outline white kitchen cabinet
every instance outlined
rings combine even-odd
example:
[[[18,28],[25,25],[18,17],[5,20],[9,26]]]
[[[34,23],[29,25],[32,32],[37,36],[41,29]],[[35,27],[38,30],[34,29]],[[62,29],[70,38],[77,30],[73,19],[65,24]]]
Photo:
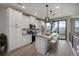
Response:
[[[13,28],[15,27],[10,27],[9,30],[8,43],[8,51],[11,51],[17,48],[17,44],[16,37],[16,29]]]
[[[34,17],[31,16],[30,19],[30,24],[32,24],[36,26],[36,29],[38,29],[37,33],[38,32],[42,32],[40,31],[41,29],[41,24],[40,20],[38,20]]]
[[[36,25],[37,30],[39,27],[40,29],[40,25],[41,25],[39,20],[38,20],[34,17],[30,16],[30,24]]]
[[[22,23],[23,25],[22,20],[23,22],[22,17],[22,13],[18,11],[16,11],[16,25],[17,23],[18,27],[22,27]]]
[[[35,17],[30,16],[30,24],[36,25],[36,22]]]
[[[30,35],[26,35],[22,37],[23,41],[23,46],[24,46],[32,42],[32,35],[28,34]]]
[[[0,21],[0,26],[1,24],[0,28],[0,32],[6,34],[7,35],[8,43],[8,51],[6,52],[9,52],[18,48],[26,45],[32,42],[32,40],[31,35],[28,35],[27,33],[26,37],[23,37],[22,33],[22,29],[25,28],[29,28],[30,21],[28,16],[23,15],[22,12],[16,11],[15,9],[7,8],[0,7],[0,14],[1,12],[0,16],[1,20]],[[23,18],[23,16],[24,16],[24,17]]]
[[[40,21],[38,20],[36,20],[36,28],[39,29],[40,27]]]
[[[24,46],[21,44],[23,44],[22,40],[23,42],[22,35],[22,29],[21,28],[17,28],[17,29],[16,33],[17,31],[16,38],[17,44],[17,48]]]
[[[18,30],[15,29],[16,21],[16,12],[12,9],[8,9],[8,17],[9,15],[8,20],[9,22],[8,26],[9,30],[7,31],[9,31],[8,40],[8,51],[11,51],[17,48],[17,43],[16,38],[17,40],[16,35],[17,34],[16,31]],[[14,11],[14,12],[13,13],[13,11]]]
[[[6,9],[9,11],[7,12],[8,18],[8,24],[7,22],[8,26],[8,34],[9,32],[8,37],[8,52],[18,48],[26,45],[30,43],[31,43],[32,40],[31,35],[29,35],[23,36],[22,33],[22,29],[25,28],[29,28],[29,20],[28,22],[29,18],[24,16],[24,17],[23,19],[23,14],[20,12],[10,8]]]
[[[22,26],[28,29],[29,28],[30,20],[29,22],[30,18],[24,15],[23,16],[22,18],[23,22],[22,20]]]
[[[16,33],[17,39],[16,38],[17,43],[17,48],[21,47],[22,45],[22,13],[18,11],[16,11],[16,22],[15,27],[16,25],[15,29],[17,30],[16,32],[17,34]]]
[[[9,23],[8,27],[9,25],[9,41],[8,39],[9,43],[9,51],[11,51],[22,46],[22,28],[21,23],[22,25],[21,21],[22,23],[22,13],[13,9],[10,9],[9,7],[8,12],[8,14],[9,18],[8,16]]]
[[[27,38],[27,36],[22,36],[23,42],[22,40],[23,44],[21,45],[25,46],[27,43],[26,44],[27,40],[26,42]]]
[[[7,12],[8,10],[8,16],[9,26],[15,27],[16,23],[16,11],[15,11],[12,9],[8,8]]]
[[[28,35],[27,36],[27,42],[28,44],[32,42],[32,35],[30,34]]]

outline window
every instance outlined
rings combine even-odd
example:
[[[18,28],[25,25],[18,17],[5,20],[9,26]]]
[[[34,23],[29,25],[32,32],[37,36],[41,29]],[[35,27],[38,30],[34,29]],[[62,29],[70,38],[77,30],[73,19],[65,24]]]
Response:
[[[79,20],[76,20],[75,23],[75,32],[79,32]]]

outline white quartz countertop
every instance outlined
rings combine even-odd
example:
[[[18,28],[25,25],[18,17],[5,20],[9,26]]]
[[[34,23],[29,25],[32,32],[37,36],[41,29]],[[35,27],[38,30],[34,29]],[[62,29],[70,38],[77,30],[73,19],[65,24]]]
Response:
[[[38,34],[35,36],[39,37],[43,37],[49,40],[50,38],[51,40],[51,35],[47,36],[48,35]]]

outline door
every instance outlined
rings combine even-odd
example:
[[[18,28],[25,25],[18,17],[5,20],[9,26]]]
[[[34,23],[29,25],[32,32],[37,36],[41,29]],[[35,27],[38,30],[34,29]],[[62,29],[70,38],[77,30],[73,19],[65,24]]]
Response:
[[[58,24],[58,28],[59,26],[58,31],[59,35],[59,39],[66,39],[66,21],[59,21]]]
[[[66,33],[67,35],[66,30],[67,30],[66,27],[67,29],[66,25],[66,21],[64,20],[60,20],[56,21],[53,21],[52,28],[52,32],[54,33],[58,33],[59,35],[59,39],[66,39],[66,35],[67,37]]]

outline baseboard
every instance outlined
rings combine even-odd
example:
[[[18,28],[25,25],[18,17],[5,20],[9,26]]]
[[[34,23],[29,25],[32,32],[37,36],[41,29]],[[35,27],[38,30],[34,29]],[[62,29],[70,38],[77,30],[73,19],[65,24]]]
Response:
[[[74,56],[77,56],[76,52],[74,48],[72,48],[72,45],[70,41],[69,43],[70,47],[72,50]]]

